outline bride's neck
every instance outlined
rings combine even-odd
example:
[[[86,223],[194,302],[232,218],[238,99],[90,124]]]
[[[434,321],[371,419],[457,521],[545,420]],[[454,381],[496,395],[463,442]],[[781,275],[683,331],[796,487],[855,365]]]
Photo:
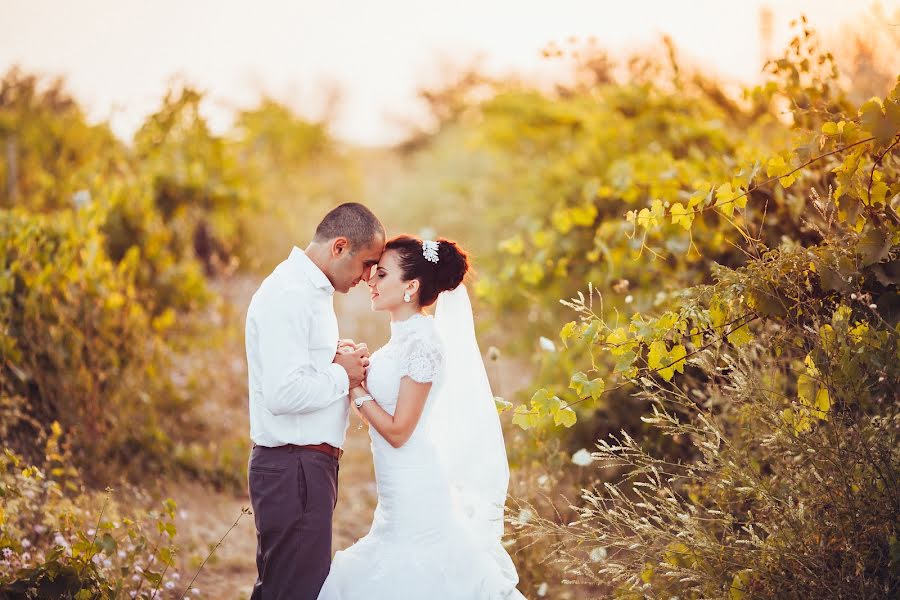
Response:
[[[418,306],[411,304],[404,304],[391,311],[390,314],[392,322],[397,322],[404,321],[416,314],[423,314],[421,310]]]

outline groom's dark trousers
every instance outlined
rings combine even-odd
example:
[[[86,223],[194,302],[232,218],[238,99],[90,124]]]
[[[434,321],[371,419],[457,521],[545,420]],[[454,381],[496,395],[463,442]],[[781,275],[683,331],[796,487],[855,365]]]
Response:
[[[249,488],[257,535],[257,562],[258,576],[250,600],[315,600],[328,574],[331,560],[332,518],[337,496],[338,458],[308,447],[288,445],[272,448],[257,445],[252,449],[249,462]]]

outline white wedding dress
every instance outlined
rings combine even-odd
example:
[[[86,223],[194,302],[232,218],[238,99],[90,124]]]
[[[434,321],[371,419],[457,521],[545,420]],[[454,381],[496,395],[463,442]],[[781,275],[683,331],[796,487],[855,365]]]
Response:
[[[455,496],[431,434],[430,419],[433,415],[434,401],[444,383],[444,348],[432,316],[416,315],[404,321],[391,323],[391,340],[371,356],[368,378],[368,391],[383,409],[392,414],[396,408],[401,380],[405,375],[418,382],[433,382],[422,416],[408,441],[399,448],[393,448],[373,427],[369,428],[375,471],[378,501],[370,532],[346,550],[336,553],[330,572],[319,594],[319,600],[512,600],[525,598],[515,589],[518,578],[515,568],[498,535],[487,534],[477,521],[468,517]],[[502,519],[498,529],[502,534]]]

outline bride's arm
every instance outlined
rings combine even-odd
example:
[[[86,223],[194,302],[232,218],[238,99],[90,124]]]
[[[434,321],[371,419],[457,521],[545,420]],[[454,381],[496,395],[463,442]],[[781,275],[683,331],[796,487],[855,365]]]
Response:
[[[401,379],[398,401],[394,415],[388,413],[374,401],[366,401],[359,410],[363,417],[368,420],[370,425],[395,448],[403,446],[411,436],[422,414],[428,394],[432,386],[431,382],[419,383],[406,376]],[[364,388],[356,387],[350,393],[352,400],[367,394]]]

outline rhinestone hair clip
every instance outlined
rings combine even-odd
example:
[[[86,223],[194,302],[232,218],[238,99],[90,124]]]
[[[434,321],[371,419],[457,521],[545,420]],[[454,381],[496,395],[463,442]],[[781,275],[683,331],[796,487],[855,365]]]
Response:
[[[423,242],[423,255],[425,259],[433,263],[437,263],[439,259],[438,252],[439,242],[435,241],[427,240]]]

